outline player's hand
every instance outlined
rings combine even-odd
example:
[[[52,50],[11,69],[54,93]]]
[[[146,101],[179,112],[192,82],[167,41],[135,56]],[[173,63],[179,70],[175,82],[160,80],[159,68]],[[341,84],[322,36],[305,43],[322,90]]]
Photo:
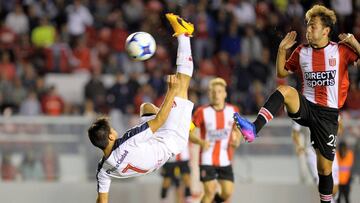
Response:
[[[180,85],[178,80],[176,76],[177,75],[168,75],[167,78],[166,82],[167,81],[169,91],[175,91],[175,92],[179,89]]]
[[[208,150],[210,146],[210,142],[206,140],[203,140],[200,145],[201,147],[204,151]]]
[[[241,140],[240,138],[236,136],[235,138],[233,135],[231,142],[232,143],[230,143],[233,148],[236,148],[240,146]]]
[[[355,44],[356,40],[356,39],[353,34],[349,33],[342,33],[338,35],[338,36],[340,40],[339,44],[340,43],[345,43],[351,46],[353,46]]]
[[[234,148],[235,148],[239,147],[241,142],[242,136],[241,132],[237,129],[239,128],[234,128],[234,129],[231,134],[231,138],[230,145]]]
[[[292,31],[288,33],[287,34],[281,42],[279,46],[279,50],[283,50],[285,51],[293,46],[296,42],[296,38],[297,34],[296,31]]]
[[[305,148],[303,147],[296,147],[296,153],[298,156],[305,153]]]

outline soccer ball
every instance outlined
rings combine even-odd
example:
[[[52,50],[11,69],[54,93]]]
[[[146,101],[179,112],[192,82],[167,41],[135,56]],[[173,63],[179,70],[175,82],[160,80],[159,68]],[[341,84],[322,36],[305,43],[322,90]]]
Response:
[[[126,40],[125,47],[128,54],[131,59],[138,61],[143,61],[148,59],[154,55],[156,48],[156,43],[154,39],[149,33],[145,32],[136,32],[129,35]]]

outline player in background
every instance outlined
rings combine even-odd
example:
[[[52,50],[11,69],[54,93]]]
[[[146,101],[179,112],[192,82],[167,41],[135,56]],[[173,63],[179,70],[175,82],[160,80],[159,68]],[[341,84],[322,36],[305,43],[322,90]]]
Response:
[[[191,53],[190,37],[194,29],[193,25],[185,21],[177,15],[171,14],[165,14],[172,27],[178,40],[177,67],[176,75],[172,75],[168,76],[168,89],[162,105],[154,118],[145,122],[126,131],[123,136],[119,138],[117,132],[110,126],[109,121],[105,118],[98,118],[91,126],[88,130],[88,135],[92,144],[102,150],[104,155],[99,164],[96,176],[97,180],[97,190],[98,192],[97,203],[108,203],[108,194],[111,182],[111,178],[128,178],[148,174],[160,168],[168,159],[184,150],[188,144],[188,137],[190,126],[193,103],[188,100],[188,89],[193,70],[193,65]]]
[[[179,154],[171,158],[165,163],[161,169],[161,174],[163,178],[161,189],[161,199],[163,203],[167,197],[168,191],[172,184],[174,184],[176,189],[176,202],[179,203],[181,202],[190,203],[192,202],[191,197],[191,182],[189,162],[190,156],[189,148],[187,148]],[[184,186],[184,192],[178,190],[182,187],[180,187],[182,182]],[[185,198],[182,202],[182,194],[183,194]]]
[[[338,203],[342,203],[341,199],[345,199],[345,203],[349,203],[350,201],[349,195],[351,190],[350,189],[351,185],[352,173],[352,169],[354,161],[354,156],[353,152],[347,145],[345,141],[343,141],[339,143],[339,144],[336,156],[338,158],[340,171],[339,172],[340,179],[339,188],[339,194]]]
[[[298,124],[294,122],[292,124],[292,129],[291,134],[293,142],[294,143],[295,153],[298,159],[299,166],[299,170],[300,182],[303,183],[314,183],[315,178],[310,170],[308,155],[308,150],[311,151],[311,145],[310,136],[307,128],[303,127],[302,127]],[[317,173],[316,176],[317,178]]]
[[[229,199],[234,190],[234,176],[231,163],[233,154],[233,148],[238,147],[240,143],[241,133],[234,125],[232,117],[234,113],[239,111],[238,108],[225,102],[227,95],[226,89],[227,83],[221,78],[214,78],[209,82],[208,93],[210,104],[199,107],[193,115],[193,122],[196,127],[200,128],[200,139],[197,141],[192,138],[189,140],[198,144],[202,147],[200,150],[200,179],[204,187],[204,195],[201,202],[203,203],[218,202],[223,202]],[[219,184],[221,188],[221,193],[217,193],[217,185]]]
[[[308,171],[313,181],[317,184],[319,183],[317,167],[316,158],[316,153],[314,149],[311,144],[312,142],[310,136],[309,129],[298,124],[293,121],[292,132],[292,136],[295,147],[296,153],[299,159],[301,170],[307,170],[303,172],[304,174]],[[336,155],[335,155],[332,167],[332,174],[334,185],[332,194],[333,196],[331,203],[335,203],[338,197],[339,183],[339,167]],[[343,126],[341,116],[339,116],[339,121],[338,136],[341,136],[343,131]]]
[[[338,127],[338,112],[346,100],[349,83],[348,76],[348,65],[357,61],[360,50],[360,44],[352,34],[339,34],[340,43],[330,42],[330,34],[333,29],[336,22],[336,17],[335,12],[321,5],[315,5],[306,12],[305,19],[307,24],[306,35],[308,43],[299,45],[293,52],[288,60],[286,60],[286,53],[296,42],[296,31],[289,32],[281,42],[278,50],[276,64],[277,76],[281,78],[287,77],[290,73],[295,73],[302,80],[302,89],[300,93],[292,87],[284,85],[279,86],[275,92],[270,96],[260,111],[255,121],[251,122],[243,118],[239,114],[234,114],[234,118],[237,125],[244,137],[248,142],[252,142],[258,134],[262,127],[273,118],[281,107],[285,105],[288,114],[293,120],[301,125],[309,127],[311,134],[311,139],[314,141],[313,146],[316,150],[319,181],[318,189],[321,203],[327,203],[331,202],[333,189],[332,170],[332,163],[335,155],[336,141],[336,135]]]

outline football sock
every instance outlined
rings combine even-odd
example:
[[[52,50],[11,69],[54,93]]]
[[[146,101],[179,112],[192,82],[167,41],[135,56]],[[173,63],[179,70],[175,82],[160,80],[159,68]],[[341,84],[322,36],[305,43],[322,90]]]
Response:
[[[220,193],[216,193],[215,197],[214,198],[214,202],[217,203],[221,203],[226,201],[218,194]]]
[[[256,133],[258,133],[264,125],[268,122],[273,119],[274,115],[277,113],[284,103],[284,97],[277,89],[268,99],[264,105],[260,110],[256,119],[254,122],[254,124],[256,129]]]
[[[161,199],[165,199],[167,197],[167,193],[168,189],[166,188],[162,188],[161,191]]]
[[[193,73],[193,62],[191,48],[190,41],[190,37],[184,34],[182,34],[177,37],[178,41],[177,59],[176,62],[177,68],[177,72],[187,75],[191,77]]]
[[[191,196],[191,191],[189,187],[185,187],[185,197]]]
[[[337,193],[333,194],[332,203],[336,203],[339,197],[339,192],[335,192]]]
[[[331,173],[328,175],[324,175],[318,174],[319,178],[319,183],[318,187],[320,198],[321,203],[330,203],[332,199],[333,181],[332,175]]]

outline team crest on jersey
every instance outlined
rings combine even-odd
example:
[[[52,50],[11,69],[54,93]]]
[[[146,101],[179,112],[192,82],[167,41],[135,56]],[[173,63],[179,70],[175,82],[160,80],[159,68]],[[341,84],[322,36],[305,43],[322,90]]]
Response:
[[[329,61],[329,65],[333,67],[336,66],[336,58],[332,58],[328,59]]]

